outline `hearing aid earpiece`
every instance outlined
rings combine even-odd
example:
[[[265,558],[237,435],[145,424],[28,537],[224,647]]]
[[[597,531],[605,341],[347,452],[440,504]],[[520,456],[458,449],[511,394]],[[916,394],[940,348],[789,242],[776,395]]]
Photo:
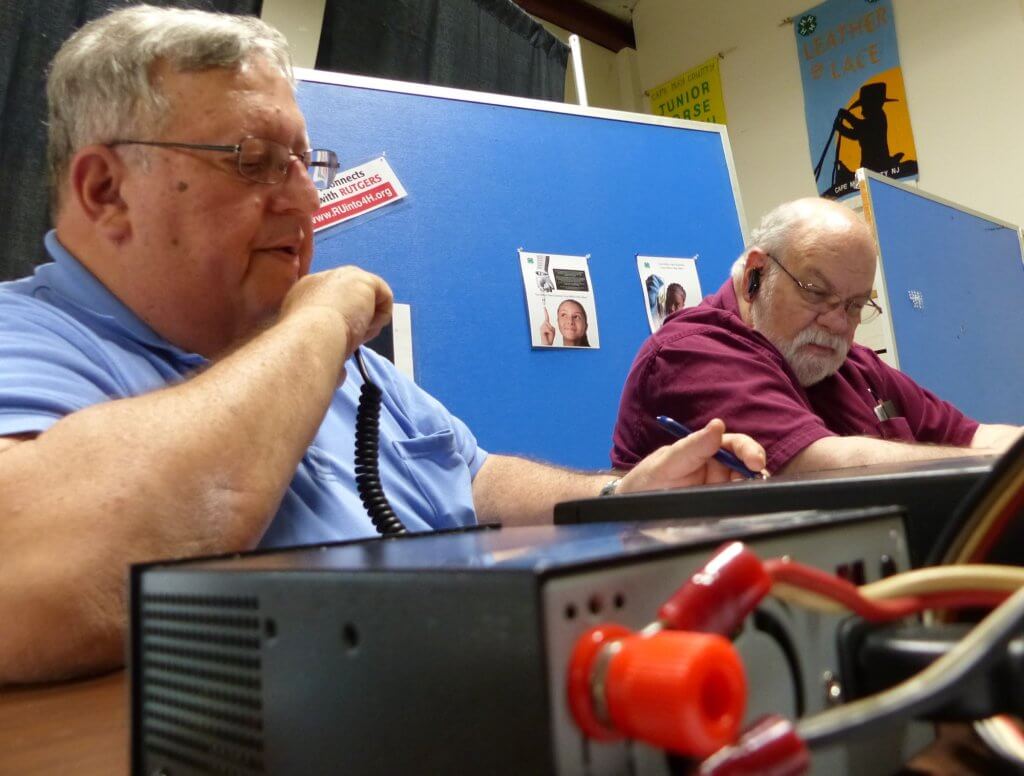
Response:
[[[756,268],[751,271],[747,291],[748,295],[752,296],[756,293],[760,286],[761,278],[761,270]]]

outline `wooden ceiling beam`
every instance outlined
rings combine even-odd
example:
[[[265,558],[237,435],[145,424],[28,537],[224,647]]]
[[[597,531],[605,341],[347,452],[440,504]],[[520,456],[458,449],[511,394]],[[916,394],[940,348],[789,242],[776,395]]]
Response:
[[[557,25],[581,37],[615,52],[625,47],[636,48],[633,26],[581,0],[515,0],[516,4],[528,13]]]

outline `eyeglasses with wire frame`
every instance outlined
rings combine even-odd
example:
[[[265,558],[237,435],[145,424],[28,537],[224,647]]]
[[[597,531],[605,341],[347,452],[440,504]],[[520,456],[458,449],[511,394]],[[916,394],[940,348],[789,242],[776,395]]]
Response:
[[[829,312],[837,308],[842,307],[849,320],[858,323],[865,323],[875,319],[882,313],[882,309],[875,301],[868,297],[855,297],[844,300],[829,288],[799,281],[773,254],[765,253],[797,286],[802,298],[809,307],[823,313]]]
[[[121,145],[137,145],[222,152],[236,154],[237,171],[241,177],[260,183],[275,184],[284,181],[293,158],[300,160],[318,189],[330,188],[339,168],[338,158],[334,151],[326,149],[310,149],[297,154],[281,143],[267,139],[249,136],[244,138],[235,145],[224,145],[128,139],[116,139],[107,144],[111,147]]]

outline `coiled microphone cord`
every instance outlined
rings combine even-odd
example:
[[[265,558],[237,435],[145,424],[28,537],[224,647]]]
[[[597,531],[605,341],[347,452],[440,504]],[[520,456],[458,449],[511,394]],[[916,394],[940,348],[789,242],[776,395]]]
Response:
[[[357,491],[364,506],[378,533],[384,536],[405,534],[407,529],[392,509],[384,493],[379,474],[379,441],[380,409],[382,402],[382,390],[371,381],[362,358],[361,352],[358,347],[353,353],[363,380],[357,411],[355,427],[355,475]]]

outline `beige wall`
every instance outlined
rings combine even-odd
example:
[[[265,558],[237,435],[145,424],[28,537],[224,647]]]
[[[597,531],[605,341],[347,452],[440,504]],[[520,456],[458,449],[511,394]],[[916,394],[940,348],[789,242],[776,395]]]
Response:
[[[920,188],[1012,223],[1024,224],[1024,142],[1024,1],[1015,0],[894,0],[898,41],[921,172]],[[745,212],[751,222],[780,201],[816,193],[807,138],[797,51],[791,26],[780,21],[814,6],[813,0],[640,0],[633,14],[641,88],[653,87],[722,51],[721,67],[729,130]]]
[[[263,0],[261,18],[281,31],[289,41],[294,63],[297,67],[313,68],[316,60],[326,0]]]
[[[581,49],[588,104],[595,107],[642,112],[643,108],[639,71],[637,65],[637,52],[632,49],[623,49],[617,53],[581,38]],[[567,65],[565,102],[574,104],[578,102],[571,55]],[[564,43],[568,44],[570,32],[552,23],[537,19],[545,28]]]

